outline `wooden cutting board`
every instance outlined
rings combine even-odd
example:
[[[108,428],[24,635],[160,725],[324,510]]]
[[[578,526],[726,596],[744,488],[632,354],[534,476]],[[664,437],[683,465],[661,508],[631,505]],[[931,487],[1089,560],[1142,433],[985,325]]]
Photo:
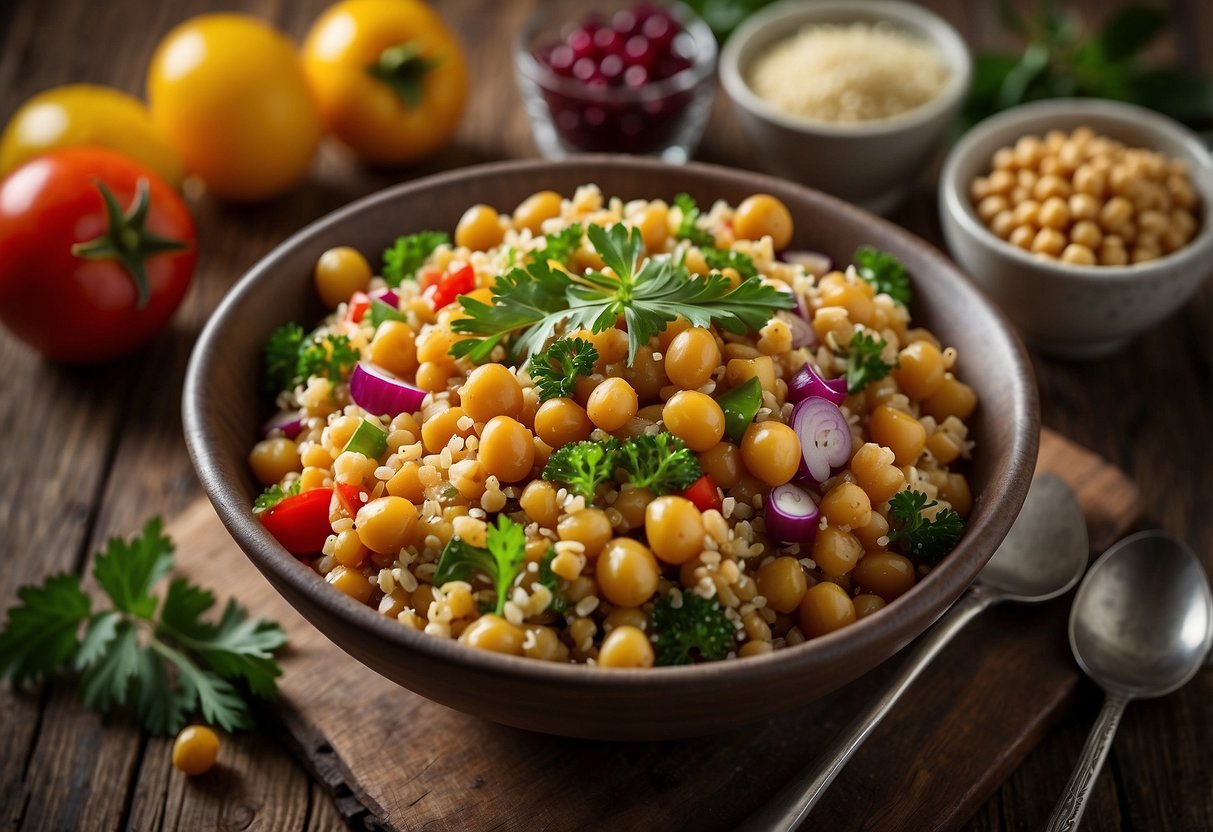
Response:
[[[731,829],[801,769],[846,724],[897,667],[900,656],[810,707],[741,730],[710,737],[659,743],[605,743],[550,737],[492,724],[430,702],[382,678],[331,644],[278,596],[233,543],[205,500],[171,523],[179,570],[200,583],[230,591],[257,615],[278,619],[289,633],[278,707],[288,740],[311,771],[334,792],[340,809],[353,826],[397,830],[718,830]],[[1079,677],[1065,639],[1069,597],[1039,608],[994,608],[977,619],[948,647],[854,757],[805,824],[805,829],[954,829],[960,826],[1025,757],[1067,704]],[[1139,519],[1137,487],[1126,475],[1097,456],[1046,430],[1042,437],[1038,469],[1059,473],[1075,490],[1086,515],[1093,552],[1102,551]]]

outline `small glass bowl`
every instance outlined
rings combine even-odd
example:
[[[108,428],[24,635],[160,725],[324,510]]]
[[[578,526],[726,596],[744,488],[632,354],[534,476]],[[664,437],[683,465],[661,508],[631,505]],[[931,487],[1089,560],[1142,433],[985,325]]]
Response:
[[[663,8],[684,30],[675,37],[673,48],[689,65],[660,80],[638,80],[618,86],[608,85],[600,75],[587,80],[555,72],[545,59],[588,19],[599,18],[605,30],[623,15],[645,14],[644,4],[622,1],[596,4],[596,11],[587,15],[585,3],[572,0],[545,3],[522,27],[514,43],[516,77],[537,146],[544,157],[556,160],[575,153],[622,153],[657,156],[670,163],[687,162],[698,144],[710,114],[715,87],[713,80],[717,54],[716,40],[706,23],[683,4],[661,4]]]

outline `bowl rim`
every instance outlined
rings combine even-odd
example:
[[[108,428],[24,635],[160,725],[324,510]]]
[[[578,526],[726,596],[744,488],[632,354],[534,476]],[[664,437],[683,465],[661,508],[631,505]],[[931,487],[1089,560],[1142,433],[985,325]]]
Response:
[[[594,88],[574,79],[558,75],[536,58],[533,49],[533,41],[540,28],[554,20],[559,8],[559,3],[541,4],[519,29],[511,42],[515,68],[520,77],[542,89],[580,100],[608,104],[655,101],[694,89],[709,80],[716,66],[719,49],[716,39],[707,23],[688,6],[681,2],[672,2],[667,7],[694,42],[695,48],[691,65],[669,77],[647,83],[635,89],[626,86]]]
[[[702,163],[675,166],[709,180],[743,182],[755,192],[793,188],[831,211],[881,228],[883,232],[954,274],[944,278],[978,298],[993,326],[991,337],[1000,338],[1012,358],[1007,385],[1015,392],[1007,416],[1013,424],[1004,477],[1003,510],[991,510],[979,535],[969,534],[948,558],[879,615],[862,619],[840,630],[783,650],[738,661],[720,661],[687,666],[636,669],[612,668],[608,674],[576,664],[556,663],[471,649],[451,639],[439,639],[399,624],[341,594],[279,545],[248,510],[247,499],[227,473],[215,446],[213,419],[205,406],[209,394],[206,382],[218,367],[224,322],[291,250],[326,234],[363,212],[382,208],[420,192],[498,175],[529,174],[539,177],[553,168],[590,166],[655,175],[672,167],[658,160],[624,156],[587,154],[561,161],[535,160],[505,161],[465,167],[399,184],[359,199],[315,220],[272,249],[239,279],[210,317],[195,346],[185,374],[182,404],[183,429],[190,457],[209,499],[234,541],[258,567],[345,624],[358,627],[368,639],[388,644],[392,649],[474,672],[487,671],[513,681],[564,685],[566,690],[627,691],[643,686],[675,692],[723,682],[741,666],[754,684],[774,684],[792,674],[878,648],[890,632],[901,633],[911,620],[922,617],[941,596],[959,597],[997,547],[983,557],[976,548],[991,535],[1001,542],[1022,505],[1034,471],[1039,439],[1039,403],[1031,364],[1023,344],[1003,313],[945,254],[908,231],[841,200],[803,186],[761,174]],[[925,631],[925,627],[905,637],[901,646]]]
[[[903,0],[782,0],[747,18],[728,39],[721,50],[719,72],[722,85],[736,103],[768,121],[794,131],[840,138],[876,138],[890,136],[919,127],[952,111],[967,93],[972,73],[972,57],[965,41],[951,24],[930,10]],[[951,71],[943,90],[932,99],[904,113],[887,119],[843,124],[789,114],[777,108],[757,95],[746,80],[741,65],[741,55],[751,40],[777,28],[785,30],[811,23],[823,16],[833,16],[841,12],[882,18],[890,23],[920,27],[938,50]]]
[[[950,150],[942,167],[939,182],[940,211],[947,211],[970,238],[989,249],[1024,266],[1085,283],[1096,283],[1110,280],[1125,281],[1152,277],[1163,271],[1198,265],[1213,249],[1213,183],[1213,160],[1213,155],[1194,132],[1179,122],[1155,111],[1133,104],[1106,99],[1064,98],[1025,103],[988,117],[969,130]],[[979,145],[1005,135],[1008,144],[1025,134],[1023,125],[1042,116],[1089,117],[1101,119],[1105,123],[1131,126],[1155,136],[1165,136],[1184,149],[1188,165],[1206,170],[1206,179],[1192,177],[1193,185],[1199,193],[1204,216],[1201,228],[1188,244],[1155,260],[1121,266],[1078,265],[1042,260],[1000,238],[979,219],[967,191],[967,183],[960,182],[961,168],[972,162]]]

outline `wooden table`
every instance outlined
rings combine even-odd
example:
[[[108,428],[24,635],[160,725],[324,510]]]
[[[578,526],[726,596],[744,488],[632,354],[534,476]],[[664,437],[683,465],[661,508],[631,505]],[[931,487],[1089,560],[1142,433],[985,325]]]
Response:
[[[201,494],[183,445],[179,415],[181,380],[190,349],[210,311],[242,272],[293,230],[350,200],[401,179],[469,163],[536,154],[512,80],[508,39],[539,0],[447,0],[441,10],[466,46],[474,85],[456,145],[422,167],[389,176],[359,170],[332,147],[319,154],[309,182],[286,198],[255,207],[231,207],[203,198],[191,202],[202,242],[197,277],[171,328],[140,354],[106,367],[83,371],[52,366],[0,331],[0,425],[3,429],[0,526],[8,542],[0,569],[0,608],[12,604],[18,587],[60,571],[86,572],[93,553],[109,535],[130,535],[154,512],[171,517]],[[200,829],[328,830],[341,826],[332,800],[267,733],[245,733],[224,740],[224,772],[200,786],[170,767],[168,739],[150,738],[125,719],[103,721],[83,709],[68,685],[52,684],[25,696],[0,687],[0,821],[5,829]],[[1045,423],[1096,450],[1136,477],[1155,523],[1186,539],[1213,570],[1213,452],[1213,285],[1208,285],[1179,314],[1114,358],[1075,365],[1034,356]],[[0,6],[0,116],[5,119],[31,94],[52,85],[88,81],[142,93],[147,57],[172,25],[213,5],[205,0],[156,3],[145,0],[22,0]],[[1182,691],[1159,701],[1134,704],[1126,717],[1086,818],[1088,830],[1213,830],[1213,671],[1207,669]],[[1029,829],[1042,825],[1075,760],[1101,699],[1093,685],[1086,685],[1066,718],[970,822],[971,830]],[[1213,69],[1213,11],[1207,3],[1170,0],[1174,32],[1162,52]],[[932,0],[932,5],[980,48],[1003,40],[993,3]],[[748,168],[756,165],[723,100],[719,101],[699,158]],[[299,37],[326,2],[243,0],[233,3]],[[925,181],[920,193],[895,219],[929,239],[940,240],[931,186]],[[1103,19],[1106,4],[1084,2],[1087,19]]]

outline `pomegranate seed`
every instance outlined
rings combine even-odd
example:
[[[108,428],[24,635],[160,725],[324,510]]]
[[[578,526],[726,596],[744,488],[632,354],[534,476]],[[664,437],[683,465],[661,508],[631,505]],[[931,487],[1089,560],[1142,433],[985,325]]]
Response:
[[[624,58],[629,65],[651,68],[656,58],[656,53],[650,40],[640,35],[629,38],[624,47]]]
[[[591,58],[595,56],[596,52],[593,35],[585,30],[577,30],[570,34],[567,40],[567,44],[572,51],[576,59],[587,58]]]
[[[608,83],[613,85],[618,84],[623,74],[625,69],[623,60],[617,55],[612,54],[603,58],[599,64],[598,70],[601,75]]]
[[[651,41],[659,50],[663,50],[673,39],[676,32],[675,27],[671,20],[663,14],[655,13],[646,19],[641,29],[641,33]]]
[[[622,45],[622,39],[619,34],[612,29],[603,28],[598,30],[593,37],[593,42],[595,47],[600,55],[607,55],[616,54],[620,49]]]
[[[644,66],[638,65],[634,65],[627,68],[624,72],[623,79],[626,85],[632,88],[639,88],[648,83],[650,78],[648,70]]]
[[[572,68],[572,73],[573,77],[580,81],[587,82],[598,74],[597,64],[592,57],[583,57],[576,60]]]
[[[612,29],[622,36],[629,36],[635,33],[638,26],[637,16],[631,11],[623,10],[615,14],[612,20]]]
[[[566,45],[563,44],[554,48],[548,57],[548,66],[558,74],[566,77],[572,74],[572,69],[575,62],[576,58],[572,49]]]

